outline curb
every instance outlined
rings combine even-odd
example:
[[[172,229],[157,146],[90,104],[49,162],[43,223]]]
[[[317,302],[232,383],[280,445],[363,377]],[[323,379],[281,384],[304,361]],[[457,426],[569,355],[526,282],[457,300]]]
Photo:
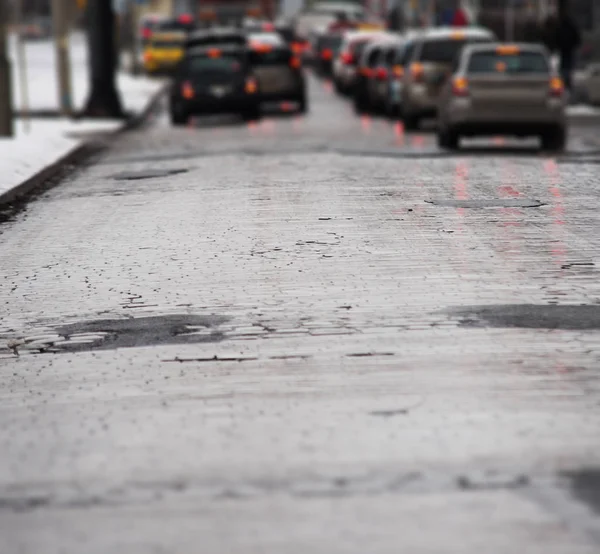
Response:
[[[56,176],[67,166],[81,163],[88,155],[97,150],[94,146],[94,139],[82,141],[61,157],[11,189],[0,195],[0,207],[23,200],[22,198]],[[157,107],[161,99],[168,87],[168,83],[164,83],[152,96],[144,109],[125,120],[119,128],[103,135],[104,138],[117,135],[134,129],[140,126]]]

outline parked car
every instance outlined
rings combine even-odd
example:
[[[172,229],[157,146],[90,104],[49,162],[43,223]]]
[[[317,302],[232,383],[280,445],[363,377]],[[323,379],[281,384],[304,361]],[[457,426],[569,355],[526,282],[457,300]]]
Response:
[[[189,50],[179,66],[172,85],[170,96],[170,113],[172,125],[185,125],[191,116],[224,113],[237,113],[246,119],[256,119],[260,113],[259,85],[249,58],[249,52],[245,46],[233,45],[224,45],[220,47],[208,46],[200,46]]]
[[[440,96],[438,142],[441,147],[453,149],[458,148],[461,136],[491,135],[502,134],[517,136],[537,135],[541,138],[542,148],[550,150],[560,150],[564,148],[567,136],[565,109],[565,90],[561,80],[552,68],[548,55],[543,46],[531,44],[495,44],[491,43],[466,46],[454,65],[450,79],[444,86]]]
[[[389,77],[393,70],[393,59],[398,46],[402,44],[402,40],[398,35],[383,34],[373,39],[365,48],[358,63],[358,73],[354,91],[354,106],[357,113],[368,112],[381,112],[385,110],[386,99],[388,95]]]
[[[333,63],[333,79],[336,90],[343,94],[347,94],[352,93],[358,75],[357,68],[358,61],[362,54],[363,49],[367,46],[368,42],[381,33],[381,31],[349,31],[343,34],[343,40],[338,54]]]
[[[402,84],[402,100],[404,125],[407,130],[416,129],[423,118],[436,116],[440,92],[447,78],[453,63],[465,45],[473,43],[492,42],[496,40],[494,34],[487,29],[472,27],[464,28],[444,27],[427,30],[409,42],[405,51],[403,65],[405,69]]]

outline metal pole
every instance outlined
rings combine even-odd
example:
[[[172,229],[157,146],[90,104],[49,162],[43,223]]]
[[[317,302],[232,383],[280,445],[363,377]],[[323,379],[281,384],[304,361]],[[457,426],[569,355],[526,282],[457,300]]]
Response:
[[[8,0],[0,0],[0,136],[9,137],[14,135],[12,104],[11,73],[10,64],[8,58],[8,34],[7,30],[9,19]]]
[[[52,13],[57,65],[58,88],[60,112],[64,115],[71,116],[73,111],[72,102],[71,71],[69,49],[69,37],[68,8],[65,0],[52,0]]]
[[[23,128],[25,132],[29,132],[30,128],[30,112],[28,88],[28,81],[26,57],[24,41],[20,32],[17,32],[17,61],[19,69],[20,81],[21,103],[21,111],[23,122]],[[16,13],[15,22],[21,25],[23,16],[22,0],[16,0]]]
[[[133,75],[138,75],[140,71],[139,62],[139,46],[138,42],[139,28],[138,30],[139,13],[136,0],[130,0],[129,4],[130,24],[130,31],[131,35],[130,46],[130,70]]]

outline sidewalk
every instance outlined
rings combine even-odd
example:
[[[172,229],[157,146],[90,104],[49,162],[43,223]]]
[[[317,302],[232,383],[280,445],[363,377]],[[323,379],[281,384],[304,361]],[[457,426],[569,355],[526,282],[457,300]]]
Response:
[[[15,121],[15,137],[8,139],[0,137],[0,205],[11,201],[30,190],[46,179],[65,161],[73,157],[89,143],[91,137],[120,131],[127,125],[127,121],[113,120],[74,120],[58,117],[28,119],[20,118]],[[58,112],[58,94],[53,43],[48,41],[26,42],[27,82],[27,98],[23,97],[21,86],[22,77],[17,61],[15,40],[10,40],[10,48],[13,76],[13,104],[17,112],[26,109],[34,113],[45,113]],[[150,107],[165,85],[165,81],[120,73],[118,77],[118,87],[125,110],[135,117],[143,115]],[[73,104],[76,109],[81,109],[87,99],[88,89],[86,44],[82,34],[74,34],[71,39],[71,51]]]

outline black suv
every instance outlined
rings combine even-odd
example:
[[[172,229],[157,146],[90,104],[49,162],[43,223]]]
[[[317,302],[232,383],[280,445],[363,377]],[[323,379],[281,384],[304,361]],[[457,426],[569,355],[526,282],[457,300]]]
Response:
[[[174,125],[185,125],[191,115],[226,113],[238,113],[247,120],[258,119],[260,111],[259,85],[250,64],[247,49],[236,45],[224,45],[220,47],[198,47],[188,50],[177,71],[172,87],[170,98],[170,108],[171,120]]]

